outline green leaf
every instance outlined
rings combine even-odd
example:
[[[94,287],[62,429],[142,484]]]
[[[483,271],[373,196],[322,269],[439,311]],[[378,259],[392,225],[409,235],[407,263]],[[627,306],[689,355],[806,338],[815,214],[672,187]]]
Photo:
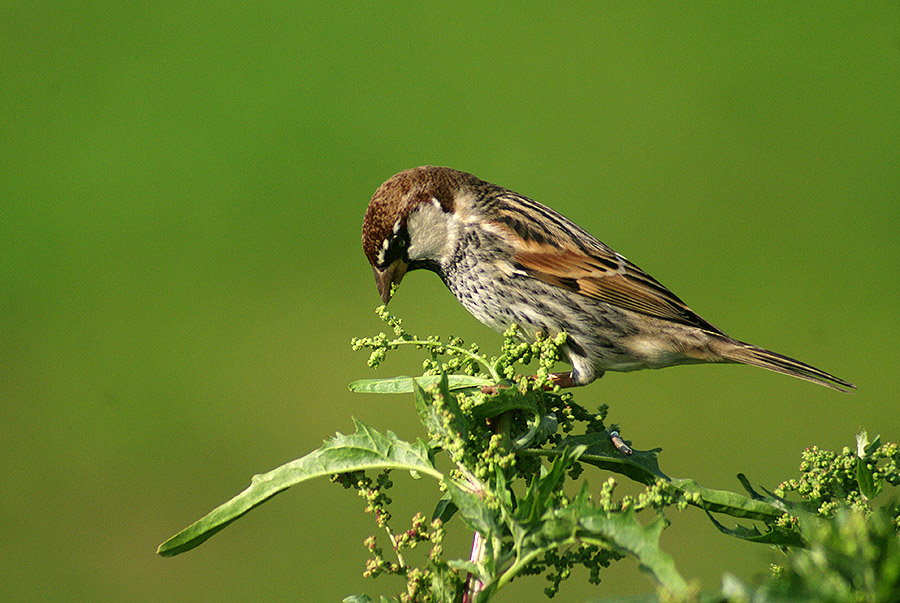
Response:
[[[458,595],[462,589],[462,581],[457,572],[446,566],[430,563],[428,567],[432,570],[431,589],[429,594],[433,603],[456,603]]]
[[[580,445],[586,446],[586,450],[579,460],[582,462],[624,475],[636,481],[649,485],[655,483],[657,479],[670,480],[659,468],[657,456],[661,449],[645,451],[634,450],[632,455],[625,456],[620,453],[611,442],[607,433],[592,433],[579,436],[571,436],[564,438],[558,448],[572,447]]]
[[[861,492],[867,499],[872,500],[879,494],[883,486],[882,480],[880,478],[876,480],[872,470],[864,458],[857,458],[857,482]]]
[[[712,512],[728,514],[737,517],[759,520],[770,520],[783,515],[784,509],[773,500],[752,499],[736,493],[704,487],[693,480],[670,478],[659,469],[658,456],[660,449],[646,451],[634,450],[632,455],[625,456],[617,451],[607,435],[602,432],[580,436],[569,436],[561,442],[560,447],[583,443],[587,448],[580,461],[607,470],[624,475],[639,482],[650,485],[660,479],[667,483],[669,487],[684,494],[690,504],[700,507]]]
[[[881,445],[881,441],[880,434],[876,436],[874,440],[870,443],[868,439],[866,430],[861,427],[856,436],[857,444],[857,456],[863,458],[872,455]]]
[[[857,447],[857,456],[861,458],[866,457],[866,449],[868,445],[868,441],[867,432],[864,428],[860,427],[860,428],[856,435]]]
[[[532,481],[523,497],[519,500],[513,516],[518,522],[527,525],[535,523],[545,512],[547,503],[552,500],[552,494],[559,488],[560,482],[564,479],[566,470],[583,454],[586,448],[584,445],[564,450],[564,454],[554,460],[549,470],[541,465],[540,475]]]
[[[471,426],[466,416],[461,410],[455,396],[450,393],[449,376],[443,374],[434,385],[439,389],[435,394],[434,389],[426,391],[421,387],[418,378],[415,382],[411,381],[415,395],[416,409],[424,426],[433,434],[440,434],[448,438],[457,437],[465,438],[469,432]],[[433,395],[441,396],[445,408],[451,416],[451,423],[449,427],[444,424],[444,420],[434,404]],[[456,433],[451,433],[451,429]]]
[[[726,527],[715,519],[711,513],[720,513],[736,517],[770,522],[783,514],[786,510],[783,502],[773,497],[764,497],[753,490],[745,476],[739,474],[738,479],[751,495],[751,498],[732,492],[707,488],[690,479],[669,478],[658,467],[658,450],[644,451],[634,450],[632,455],[624,456],[616,450],[605,433],[566,438],[562,443],[583,442],[590,444],[580,460],[607,470],[622,474],[648,485],[659,479],[664,481],[669,488],[684,495],[689,504],[702,508],[716,527],[725,534],[753,542],[787,546],[799,546],[803,544],[803,538],[794,531],[773,529],[762,533],[756,527],[750,528],[739,525],[732,529]]]
[[[875,438],[872,442],[867,445],[864,450],[866,456],[869,456],[875,453],[881,445],[880,433]]]
[[[447,562],[452,569],[477,575],[479,572],[478,566],[472,561],[465,559],[452,559]]]
[[[635,518],[633,508],[617,513],[598,511],[590,515],[582,517],[579,522],[585,533],[578,533],[582,541],[602,546],[607,542],[613,542],[618,548],[635,556],[642,570],[651,575],[656,582],[670,592],[682,595],[688,593],[688,585],[676,570],[673,559],[659,548],[659,537],[666,524],[665,518],[661,514],[645,527]],[[598,542],[592,542],[591,534],[603,539]]]
[[[444,523],[450,520],[457,511],[458,509],[451,499],[449,493],[446,493],[438,502],[432,515],[432,521],[439,518]]]
[[[508,388],[500,388],[495,395],[488,397],[481,403],[472,407],[472,412],[475,417],[482,418],[490,418],[512,410],[528,410],[536,413],[541,393],[532,391],[523,394],[513,387]]]
[[[738,473],[736,476],[738,480],[741,484],[744,489],[750,494],[753,500],[766,500],[765,496],[762,495],[755,491],[746,475],[742,473]]]
[[[538,413],[535,413],[533,419],[528,423],[529,428],[527,432],[522,435],[513,442],[513,449],[520,450],[534,444],[538,446],[542,445],[549,437],[558,431],[559,423],[555,413],[551,412],[542,416]]]
[[[792,546],[801,547],[806,545],[804,538],[796,531],[771,527],[768,531],[762,532],[755,527],[748,527],[737,525],[733,528],[728,528],[718,521],[707,510],[707,515],[710,520],[721,532],[734,537],[756,543],[773,545],[778,546]]]
[[[657,583],[671,593],[684,596],[688,590],[686,583],[676,570],[673,559],[659,548],[659,536],[667,523],[661,514],[645,527],[638,521],[632,508],[620,512],[603,510],[592,505],[586,484],[568,507],[548,509],[536,531],[532,531],[529,537],[520,541],[519,557],[513,569],[501,580],[506,581],[529,560],[553,548],[558,548],[577,543],[587,543],[603,548],[613,548],[636,557],[642,570],[650,574]]]
[[[410,380],[415,396],[415,407],[421,421],[430,434],[436,434],[443,433],[443,422],[438,412],[434,407],[432,403],[431,397],[427,395],[422,387],[414,381]]]
[[[413,392],[413,378],[408,376],[398,376],[389,378],[377,379],[364,379],[355,381],[349,384],[350,391],[361,393],[376,393],[385,394],[408,393]],[[448,375],[449,390],[454,390],[493,385],[494,381],[486,378],[466,375]],[[436,376],[415,377],[416,383],[423,388],[439,383],[441,376]]]
[[[856,437],[857,441],[857,482],[861,493],[869,500],[874,499],[880,492],[883,486],[882,479],[875,479],[874,474],[866,459],[877,450],[880,445],[880,435],[876,437],[872,444],[868,442],[867,434],[865,430],[861,428]]]
[[[451,480],[446,480],[447,491],[466,525],[471,529],[484,534],[490,534],[497,529],[497,512],[489,508],[479,496],[463,488]]]
[[[391,431],[382,434],[355,420],[356,433],[349,435],[337,434],[316,451],[264,474],[254,476],[249,487],[229,501],[221,505],[204,517],[160,545],[157,553],[164,556],[172,556],[194,548],[231,523],[275,495],[296,484],[315,477],[369,469],[383,469],[387,468],[418,471],[438,479],[444,479],[442,473],[435,469],[429,457],[428,447],[420,441],[409,443],[399,439]]]
[[[766,501],[753,499],[733,492],[713,489],[701,486],[691,479],[671,479],[668,484],[685,494],[689,504],[703,508],[707,511],[726,514],[731,516],[763,521],[770,520],[780,517],[785,511],[778,505]],[[696,500],[698,495],[700,500]]]

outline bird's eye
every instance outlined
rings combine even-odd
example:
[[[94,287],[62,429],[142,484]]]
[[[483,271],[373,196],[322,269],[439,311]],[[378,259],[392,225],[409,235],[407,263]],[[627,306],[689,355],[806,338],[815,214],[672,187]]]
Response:
[[[396,260],[405,257],[406,251],[409,247],[410,242],[406,231],[401,231],[383,240],[376,262],[380,266],[386,266],[392,263]]]

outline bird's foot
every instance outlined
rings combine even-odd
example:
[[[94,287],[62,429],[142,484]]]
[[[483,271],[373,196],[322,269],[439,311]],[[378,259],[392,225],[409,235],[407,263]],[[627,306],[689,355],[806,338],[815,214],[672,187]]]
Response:
[[[569,388],[577,386],[571,372],[562,372],[560,373],[552,373],[548,376],[554,386],[558,386],[561,388]]]

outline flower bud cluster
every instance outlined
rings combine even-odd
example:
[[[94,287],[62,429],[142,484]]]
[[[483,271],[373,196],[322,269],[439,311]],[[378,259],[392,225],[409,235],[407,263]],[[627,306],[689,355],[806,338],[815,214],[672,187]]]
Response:
[[[570,578],[573,567],[581,565],[589,570],[589,583],[596,585],[600,583],[600,569],[609,567],[613,561],[623,559],[624,555],[612,548],[599,547],[591,544],[580,544],[582,545],[564,551],[553,549],[548,551],[539,559],[532,563],[523,571],[523,575],[532,574],[539,574],[547,571],[546,580],[551,584],[544,589],[545,596],[552,598],[559,592],[561,583]]]
[[[873,483],[885,482],[894,486],[900,485],[900,453],[896,444],[886,443],[876,447],[863,455],[845,446],[839,453],[814,447],[806,449],[801,456],[800,477],[782,482],[775,491],[776,496],[784,497],[793,492],[802,499],[815,505],[819,514],[830,516],[840,506],[849,506],[865,512],[871,511],[871,501],[860,491],[858,463],[865,463],[865,469],[871,474]]]
[[[391,542],[391,547],[398,561],[386,559],[383,549],[379,546],[375,535],[368,536],[363,543],[371,556],[365,563],[364,577],[373,578],[382,575],[399,575],[407,578],[407,591],[399,596],[404,603],[424,603],[431,600],[430,588],[433,582],[435,571],[449,572],[447,564],[442,560],[443,548],[442,544],[445,534],[443,523],[439,518],[429,522],[422,513],[416,513],[412,518],[410,528],[394,535],[388,523],[392,516],[387,508],[392,502],[385,492],[394,485],[389,477],[390,470],[381,472],[373,480],[360,471],[334,475],[331,480],[348,488],[356,488],[361,496],[367,500],[366,512],[375,515],[378,527],[385,530]],[[421,543],[427,543],[432,545],[427,557],[428,563],[423,567],[412,567],[405,562],[403,555],[404,551],[414,549]]]
[[[332,481],[340,484],[347,488],[356,488],[360,496],[366,499],[365,513],[375,515],[377,527],[384,527],[392,519],[388,507],[392,502],[385,492],[394,485],[389,476],[392,470],[388,469],[378,474],[374,481],[362,471],[356,471],[333,475]]]

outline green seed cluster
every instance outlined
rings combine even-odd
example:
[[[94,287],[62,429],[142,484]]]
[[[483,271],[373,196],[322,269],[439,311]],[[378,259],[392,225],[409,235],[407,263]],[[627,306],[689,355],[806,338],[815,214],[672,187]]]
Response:
[[[424,375],[436,375],[442,372],[484,376],[498,381],[505,379],[512,381],[516,378],[518,366],[529,365],[536,359],[538,366],[533,379],[537,387],[549,389],[554,388],[548,376],[560,357],[559,349],[565,342],[567,335],[563,332],[551,338],[539,333],[534,337],[527,337],[518,326],[512,325],[505,333],[500,357],[490,357],[481,354],[476,344],[466,347],[462,339],[452,336],[445,342],[438,336],[430,336],[423,339],[406,332],[402,325],[402,320],[388,313],[385,306],[376,307],[377,316],[391,328],[392,336],[383,332],[373,337],[354,338],[350,341],[353,350],[371,349],[368,365],[376,369],[385,359],[388,351],[394,350],[403,345],[411,345],[419,349],[427,349],[431,356],[423,362]]]
[[[594,504],[600,509],[607,512],[622,512],[630,509],[636,511],[648,509],[661,510],[667,507],[675,505],[682,509],[686,507],[692,495],[688,494],[683,496],[673,493],[667,482],[663,480],[658,480],[653,484],[646,486],[644,491],[639,493],[636,497],[628,495],[623,496],[620,500],[614,497],[614,492],[618,484],[613,477],[609,477],[602,485],[599,494],[594,497]]]
[[[593,545],[583,544],[567,551],[550,550],[542,558],[527,569],[529,573],[539,574],[547,571],[546,580],[551,584],[543,589],[547,598],[552,598],[559,592],[561,583],[570,578],[573,567],[584,566],[589,572],[589,583],[596,585],[601,583],[600,574],[601,569],[609,567],[613,561],[624,559],[624,554],[610,548],[603,548]]]
[[[839,506],[847,506],[865,512],[871,511],[871,502],[860,489],[858,463],[865,463],[865,469],[871,473],[873,483],[885,482],[894,486],[900,485],[900,453],[896,444],[888,443],[877,446],[861,457],[858,451],[845,447],[839,453],[814,447],[806,449],[802,454],[800,467],[801,477],[785,481],[774,492],[781,497],[785,497],[791,492],[815,506],[818,514],[830,517]]]
[[[371,352],[367,364],[376,369],[385,359],[388,351],[394,350],[403,345],[411,345],[418,349],[427,349],[431,356],[423,362],[424,375],[435,375],[444,372],[487,376],[479,369],[480,365],[487,367],[488,359],[480,355],[478,346],[474,344],[465,349],[463,339],[452,337],[444,343],[439,336],[432,336],[422,339],[407,333],[402,325],[402,320],[388,313],[385,306],[378,306],[375,313],[392,329],[393,337],[383,332],[373,337],[355,338],[351,339],[351,348],[355,351],[369,348]]]
[[[365,475],[364,471],[357,471],[333,475],[332,481],[340,484],[347,488],[355,488],[360,496],[366,500],[365,513],[374,515],[379,528],[385,527],[391,519],[391,515],[388,506],[393,502],[387,495],[386,491],[392,487],[393,483],[390,479],[390,470],[385,470],[378,474],[374,481]]]
[[[378,474],[374,480],[368,477],[361,471],[334,475],[331,480],[348,488],[355,488],[366,501],[365,511],[375,516],[377,526],[386,532],[397,561],[387,559],[374,534],[365,539],[363,543],[371,556],[366,562],[363,577],[372,578],[382,575],[397,575],[407,578],[407,590],[399,596],[403,603],[430,603],[435,600],[432,586],[436,579],[445,579],[458,586],[459,579],[442,559],[445,530],[440,518],[429,522],[422,513],[415,513],[409,529],[394,534],[389,524],[392,516],[388,508],[392,501],[385,492],[393,486],[388,470]],[[425,567],[413,567],[404,560],[404,552],[414,549],[421,543],[431,543]]]

